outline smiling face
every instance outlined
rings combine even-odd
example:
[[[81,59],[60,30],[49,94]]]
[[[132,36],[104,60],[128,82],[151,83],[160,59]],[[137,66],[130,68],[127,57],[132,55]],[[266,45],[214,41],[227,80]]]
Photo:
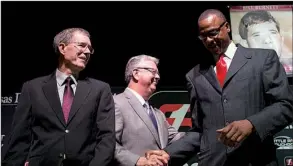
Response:
[[[144,60],[139,63],[133,72],[133,76],[137,82],[137,86],[140,87],[141,90],[139,91],[143,91],[146,96],[150,96],[151,95],[155,92],[156,88],[157,85],[160,78],[159,72],[157,66],[153,61],[149,60]]]
[[[199,30],[199,37],[203,43],[206,48],[214,55],[220,55],[220,54],[225,52],[230,42],[230,38],[228,32],[230,32],[230,27],[228,23],[229,22],[227,22],[221,18],[220,18],[215,15],[211,15],[206,18],[198,22]]]
[[[278,56],[280,56],[282,51],[282,47],[283,39],[278,30],[275,23],[270,21],[271,22],[264,22],[256,24],[251,24],[253,25],[248,26],[247,31],[247,42],[250,48],[258,48],[273,49],[277,52]]]
[[[65,68],[70,70],[74,73],[77,73],[83,70],[86,66],[90,58],[90,56],[93,52],[93,51],[89,37],[83,33],[78,31],[74,32],[72,37],[69,43],[68,44],[62,43],[60,43],[58,47],[62,57],[62,61],[61,68]]]

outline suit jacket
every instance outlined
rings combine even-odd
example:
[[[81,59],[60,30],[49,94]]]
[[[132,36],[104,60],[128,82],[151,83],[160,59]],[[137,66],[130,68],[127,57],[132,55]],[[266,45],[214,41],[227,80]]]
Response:
[[[165,147],[173,139],[178,139],[180,136],[175,128],[169,125],[169,124],[166,120],[165,115],[159,110],[154,108],[152,109],[156,118],[158,126],[158,133],[157,131],[149,117],[149,116],[136,96],[130,91],[126,89],[123,93],[114,96],[115,107],[116,135],[116,148],[115,153],[116,165],[123,166],[135,166],[135,165],[140,156],[145,156],[145,151],[153,149],[161,149]]]
[[[197,65],[190,71],[186,75],[187,81],[187,85],[190,97],[190,107],[192,111],[193,131],[186,134],[186,136],[166,148],[166,151],[170,153],[172,158],[171,162],[183,163],[186,158],[187,154],[192,155],[199,151],[198,158],[199,166],[262,166],[277,165],[276,158],[276,149],[273,140],[273,136],[293,121],[293,98],[292,91],[289,87],[285,71],[281,64],[275,51],[262,49],[249,49],[239,45],[227,73],[223,88],[220,87],[212,65],[207,65],[201,64]],[[224,127],[227,123],[243,119],[247,119],[252,123],[256,130],[238,146],[235,148],[229,148],[217,140],[217,134],[216,130]]]
[[[29,161],[29,166],[53,166],[60,165],[65,157],[68,165],[81,166],[106,166],[110,162],[114,155],[115,145],[115,124],[114,104],[110,88],[108,84],[94,79],[88,78],[78,80],[77,87],[67,125],[65,122],[57,89],[55,72],[51,75],[37,78],[27,82],[23,85],[19,103],[15,112],[8,144],[4,146],[4,153],[2,157],[2,165],[7,166],[23,166],[26,160]]]

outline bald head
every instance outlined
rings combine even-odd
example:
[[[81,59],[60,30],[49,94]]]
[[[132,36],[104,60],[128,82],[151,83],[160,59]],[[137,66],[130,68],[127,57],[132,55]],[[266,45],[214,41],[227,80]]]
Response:
[[[198,20],[198,23],[203,20],[206,19],[211,16],[214,16],[222,20],[223,22],[227,20],[226,19],[222,12],[218,10],[214,9],[208,9],[204,11],[200,16]]]

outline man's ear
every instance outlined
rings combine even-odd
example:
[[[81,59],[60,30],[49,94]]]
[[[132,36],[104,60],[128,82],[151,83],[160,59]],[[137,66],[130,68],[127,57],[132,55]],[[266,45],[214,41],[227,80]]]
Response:
[[[230,24],[227,22],[226,28],[227,26],[227,32],[229,33],[231,31]]]
[[[65,51],[65,49],[66,45],[64,43],[61,43],[58,45],[58,49],[61,54],[64,55]]]
[[[140,79],[139,78],[139,72],[137,70],[133,70],[132,73],[133,78],[136,80]]]
[[[282,45],[284,44],[284,40],[285,40],[283,35],[281,35],[281,39]]]

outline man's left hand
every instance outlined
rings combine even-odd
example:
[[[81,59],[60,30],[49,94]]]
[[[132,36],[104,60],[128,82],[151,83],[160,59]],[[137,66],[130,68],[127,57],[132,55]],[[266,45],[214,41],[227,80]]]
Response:
[[[228,146],[233,147],[237,146],[237,144],[244,140],[246,138],[251,134],[254,129],[254,128],[250,121],[246,120],[238,120],[240,121],[235,121],[229,124],[223,128],[222,129],[218,129],[217,132],[220,133],[218,137],[218,140]]]

